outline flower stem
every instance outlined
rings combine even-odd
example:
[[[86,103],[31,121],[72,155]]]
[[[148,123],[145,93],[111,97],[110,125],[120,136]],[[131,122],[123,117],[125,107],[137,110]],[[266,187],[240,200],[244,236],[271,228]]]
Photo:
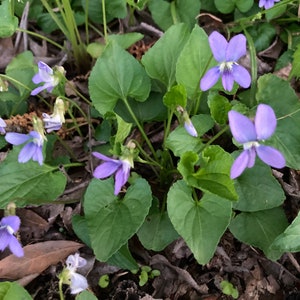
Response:
[[[62,285],[63,283],[61,278],[59,281],[59,290],[60,300],[64,300],[64,297],[62,289]]]
[[[107,36],[108,38],[107,28],[106,13],[105,0],[102,0],[102,7],[103,23],[103,28],[105,41],[107,44]]]
[[[229,125],[227,125],[222,129],[207,142],[201,150],[202,151],[210,145],[216,140],[229,129]]]

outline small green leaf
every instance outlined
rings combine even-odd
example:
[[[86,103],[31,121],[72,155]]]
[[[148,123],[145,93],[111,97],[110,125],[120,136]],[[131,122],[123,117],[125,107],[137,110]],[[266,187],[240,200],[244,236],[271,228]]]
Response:
[[[89,78],[89,88],[92,101],[98,111],[103,115],[107,112],[112,112],[116,104],[119,99],[125,99],[131,97],[138,101],[145,101],[149,95],[150,89],[150,80],[142,66],[127,52],[114,42],[110,42],[107,46],[102,55],[98,58]]]
[[[246,12],[251,8],[253,4],[253,0],[214,0],[215,5],[216,7],[221,13],[226,14],[233,12],[236,7],[242,12]]]
[[[166,146],[173,151],[174,155],[180,156],[186,152],[190,151],[197,152],[204,146],[200,138],[196,138],[188,134],[183,126],[178,126],[175,130],[171,132],[166,141]],[[199,136],[201,136],[213,127],[214,123],[212,119],[209,115],[203,115],[196,115],[191,118],[191,120]]]
[[[231,215],[231,202],[224,199],[213,194],[205,194],[200,201],[194,201],[192,197],[192,189],[187,186],[185,182],[183,180],[175,182],[169,191],[167,201],[169,215],[172,223],[177,231],[183,238],[193,253],[195,258],[199,264],[204,264],[208,263],[214,253],[218,243],[221,237],[225,231],[230,221]]]
[[[239,294],[237,289],[233,286],[233,284],[225,280],[223,280],[220,284],[223,294],[231,296],[235,299],[237,299]]]
[[[166,106],[172,109],[174,109],[178,106],[180,106],[184,108],[186,107],[187,99],[187,95],[185,87],[181,85],[175,85],[164,95],[163,102]]]
[[[300,213],[298,213],[298,215],[293,221],[285,230],[285,231],[278,236],[277,237],[271,245],[270,249],[274,250],[278,250],[284,252],[299,252],[300,250]]]
[[[95,295],[88,291],[82,291],[81,293],[77,295],[75,299],[78,300],[96,300],[98,299]]]
[[[254,212],[244,212],[237,215],[232,221],[230,225],[230,230],[237,239],[245,243],[259,248],[265,252],[266,256],[272,259],[278,259],[283,252],[279,253],[279,251],[275,250],[269,248],[277,236],[283,232],[288,225],[286,217],[284,212],[281,207],[278,207],[267,210],[260,211]]]
[[[14,147],[13,151],[10,152],[4,162],[2,162],[0,170],[1,185],[0,196],[0,207],[4,209],[9,202],[16,202],[18,207],[33,204],[40,204],[49,202],[55,200],[59,195],[63,193],[66,183],[66,178],[60,170],[59,172],[57,167],[52,167],[45,164],[41,166],[36,162],[30,161],[26,163],[18,163],[18,150],[14,148],[21,148],[19,147]]]
[[[21,286],[17,283],[15,282],[1,282],[0,285],[0,299],[7,300],[14,300],[18,299],[27,300],[31,300],[33,299],[27,291]]]
[[[139,276],[139,286],[144,286],[148,281],[148,273],[146,271],[142,270],[140,275]]]
[[[132,185],[128,189],[123,199],[114,196],[114,186],[112,178],[105,180],[101,180],[93,179],[88,187],[84,197],[84,206],[85,216],[88,226],[88,230],[91,240],[94,252],[98,260],[102,261],[106,261],[119,249],[128,241],[128,239],[136,233],[142,224],[149,210],[151,204],[152,198],[150,187],[146,180],[140,178],[136,179]]]
[[[191,152],[187,152],[183,154],[178,165],[178,169],[188,184],[199,189],[215,194],[223,198],[226,198],[230,200],[237,200],[237,194],[234,187],[234,184],[229,175],[233,160],[230,155],[219,146],[213,145],[214,146],[209,146],[203,150],[200,157],[195,153]],[[195,172],[195,166],[200,168]]]
[[[296,76],[294,77],[299,78],[300,76],[300,45],[299,43],[293,55],[292,69],[291,72],[290,76]]]
[[[109,275],[105,274],[106,275],[102,275],[99,280],[99,283],[98,283],[101,288],[105,288],[108,287],[109,283]]]
[[[142,62],[149,76],[160,81],[169,89],[170,89],[175,82],[175,76],[176,64],[178,57],[184,46],[189,36],[189,31],[186,25],[181,23],[176,25],[171,26],[159,40],[155,43],[153,47],[149,49],[143,57]]]
[[[228,120],[228,113],[231,109],[231,105],[226,97],[223,96],[216,93],[210,93],[208,97],[208,105],[210,109],[211,113],[211,115],[216,122],[222,125],[226,124]]]

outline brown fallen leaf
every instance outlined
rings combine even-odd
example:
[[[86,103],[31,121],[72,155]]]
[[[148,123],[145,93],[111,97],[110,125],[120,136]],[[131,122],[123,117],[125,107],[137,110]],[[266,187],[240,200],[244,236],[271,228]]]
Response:
[[[0,261],[0,278],[2,278],[14,280],[22,278],[28,275],[42,272],[51,265],[56,264],[65,259],[69,255],[75,252],[84,245],[76,242],[60,240],[61,241],[48,241],[25,246],[24,249],[24,257],[20,258],[13,255],[10,255]]]

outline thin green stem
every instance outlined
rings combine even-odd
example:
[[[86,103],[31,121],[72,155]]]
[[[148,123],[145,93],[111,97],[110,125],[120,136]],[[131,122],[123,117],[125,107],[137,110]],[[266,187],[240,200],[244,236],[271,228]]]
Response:
[[[87,104],[92,106],[92,102],[90,101],[75,88],[68,80],[67,82],[68,86],[70,87],[72,91],[74,91],[77,96],[78,96],[87,103]]]
[[[86,0],[85,3],[85,26],[86,42],[87,46],[89,43],[89,21],[88,23],[89,19],[88,21],[89,11],[89,0]]]
[[[62,285],[63,283],[61,278],[59,281],[59,290],[60,300],[64,300],[64,297],[62,287]]]
[[[103,28],[105,41],[107,44],[108,35],[107,30],[107,26],[106,13],[105,0],[102,0],[102,7],[103,23]]]
[[[177,24],[178,22],[176,10],[176,5],[175,1],[172,1],[170,5],[171,10],[171,14],[173,22],[173,24]]]
[[[28,90],[28,91],[32,91],[31,90],[30,88],[19,81],[9,76],[2,74],[0,74],[0,77],[12,82]]]
[[[136,124],[142,135],[145,141],[153,155],[156,161],[158,161],[158,158],[156,153],[151,142],[150,141],[145,132],[144,129],[136,117],[129,104],[127,98],[123,98],[124,103],[128,111]]]
[[[17,28],[17,31],[23,32],[33,36],[37,37],[42,40],[44,40],[48,42],[58,48],[64,51],[66,51],[66,48],[57,43],[50,39],[42,35],[25,29],[21,28]]]
[[[173,108],[169,111],[168,116],[168,118],[167,123],[165,128],[164,137],[163,144],[163,148],[165,148],[165,146],[166,140],[169,134],[171,126],[172,119],[175,109]]]
[[[201,150],[202,151],[210,145],[216,140],[229,129],[229,125],[227,125],[222,129],[214,136],[207,142]]]

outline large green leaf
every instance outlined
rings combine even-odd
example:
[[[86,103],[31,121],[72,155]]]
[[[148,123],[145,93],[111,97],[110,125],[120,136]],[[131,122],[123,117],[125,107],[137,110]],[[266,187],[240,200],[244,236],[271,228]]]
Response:
[[[258,83],[258,91],[256,97],[259,103],[264,103],[270,105],[274,110],[278,121],[275,133],[271,138],[265,142],[281,151],[285,157],[287,166],[296,169],[300,169],[300,131],[295,129],[299,128],[300,120],[300,105],[298,97],[288,82],[270,73],[259,78]]]
[[[242,175],[235,180],[235,187],[237,192],[239,196],[239,200],[235,203],[233,205],[234,208],[241,211],[247,211],[247,212],[264,210],[276,207],[282,204],[285,199],[284,193],[280,185],[277,181],[272,174],[270,167],[261,162],[262,161],[257,160],[255,166],[252,168],[245,170]]]
[[[197,152],[204,146],[200,138],[194,137],[187,133],[186,129],[182,126],[178,126],[175,130],[171,132],[166,141],[166,146],[173,151],[174,155],[180,156],[186,152],[190,151]],[[196,115],[191,118],[191,120],[199,136],[201,136],[213,127],[214,123],[212,119],[209,115]]]
[[[139,239],[145,248],[151,250],[157,251],[161,251],[174,240],[179,237],[172,224],[166,211],[161,211],[159,207],[159,203],[157,199],[154,199],[152,206],[148,215],[145,220],[145,221],[137,233]]]
[[[114,190],[113,181],[111,178],[106,180],[99,180],[93,179],[90,184],[85,194],[84,203],[85,217],[87,221],[88,230],[95,255],[101,261],[106,261],[118,250],[134,235],[142,224],[150,208],[152,197],[150,188],[148,184],[144,179],[138,178],[134,182],[128,189],[123,199],[119,199],[113,192]]]
[[[2,2],[1,0],[0,11],[0,37],[3,38],[12,36],[15,32],[18,26],[18,18],[12,15],[11,11],[11,7],[10,0],[3,0]]]
[[[247,213],[249,212],[244,212],[236,216],[232,221],[230,225],[230,230],[236,238],[245,243],[259,248],[264,251],[267,256],[272,259],[278,259],[282,253],[276,250],[273,250],[269,248],[272,243],[277,236],[283,232],[288,225],[286,217],[282,207],[272,208],[272,209],[255,212]]]
[[[174,25],[169,28],[161,38],[157,41],[153,47],[149,49],[143,57],[142,62],[149,76],[158,80],[165,84],[165,85],[169,90],[175,82],[175,75],[176,65],[178,57],[184,46],[190,34],[187,25],[180,23],[181,24]]]
[[[208,263],[214,253],[220,239],[229,224],[231,215],[231,202],[212,194],[205,194],[200,201],[194,201],[192,197],[192,189],[186,185],[185,181],[177,181],[171,188],[168,194],[167,204],[168,206],[168,213],[172,223],[177,231],[183,238],[193,253],[195,258],[199,264],[204,264]]]
[[[98,58],[89,78],[89,88],[92,101],[96,109],[102,114],[113,110],[116,104],[119,99],[126,99],[129,97],[133,98],[138,101],[145,101],[149,95],[150,89],[150,80],[145,71],[136,59],[114,42],[110,42],[105,49],[102,55]]]
[[[17,283],[15,282],[1,282],[0,285],[0,299],[7,300],[14,300],[18,299],[27,300],[31,300],[33,299],[27,291],[21,286]]]
[[[272,249],[281,251],[286,252],[299,252],[300,250],[300,213],[298,213],[298,215],[293,221],[286,229],[286,230],[275,239],[270,248]]]
[[[230,179],[229,173],[233,160],[230,155],[219,146],[213,145],[214,146],[209,146],[202,151],[201,156],[193,152],[187,152],[183,154],[178,165],[178,169],[188,184],[194,187],[230,200],[237,200],[237,194],[235,190],[233,180]],[[194,171],[196,166],[198,170]]]
[[[225,14],[231,13],[235,8],[236,7],[242,12],[246,12],[251,8],[253,4],[253,0],[214,0],[215,5],[218,10],[222,13]]]
[[[180,22],[184,23],[188,25],[190,29],[193,27],[196,22],[196,18],[200,11],[201,4],[201,0],[176,0],[171,2],[160,0],[150,0],[148,6],[152,16],[154,20],[163,30],[167,30],[171,26],[176,23]]]
[[[179,57],[176,68],[176,78],[177,82],[185,86],[189,98],[194,99],[201,93],[199,85],[200,85],[200,80],[204,75],[208,68],[216,62],[212,58],[211,50],[208,42],[208,38],[204,30],[197,25],[195,25],[188,40]]]
[[[66,178],[60,170],[59,172],[57,167],[52,167],[45,164],[41,166],[36,162],[30,161],[26,163],[18,163],[18,150],[16,149],[10,152],[4,162],[1,163],[0,168],[1,187],[0,192],[0,207],[4,209],[9,202],[16,202],[17,206],[24,206],[30,204],[40,204],[49,202],[55,200],[59,195],[63,193],[66,183]]]

